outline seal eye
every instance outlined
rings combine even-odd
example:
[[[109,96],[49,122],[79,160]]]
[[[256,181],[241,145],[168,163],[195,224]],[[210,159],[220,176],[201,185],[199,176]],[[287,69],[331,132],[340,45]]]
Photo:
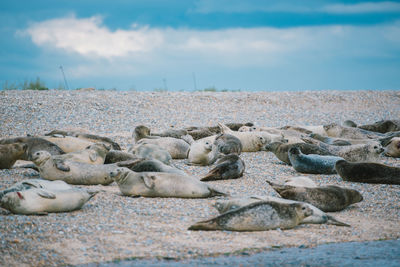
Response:
[[[302,210],[305,210],[306,208],[307,207],[302,207]]]
[[[374,145],[374,149],[377,149],[379,147],[375,146]]]
[[[18,197],[22,200],[24,199],[23,195],[19,192],[16,192]]]

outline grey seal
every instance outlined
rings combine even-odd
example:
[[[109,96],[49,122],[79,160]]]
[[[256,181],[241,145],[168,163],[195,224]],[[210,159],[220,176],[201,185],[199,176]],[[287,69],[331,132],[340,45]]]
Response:
[[[8,138],[0,140],[0,144],[7,144],[18,143],[25,144],[28,146],[25,154],[22,158],[19,159],[24,160],[31,160],[32,155],[36,152],[39,151],[46,151],[48,152],[52,155],[58,155],[65,154],[65,153],[60,147],[53,143],[42,138],[37,137],[33,137],[27,136],[29,137],[24,137]]]
[[[156,159],[168,165],[172,165],[172,158],[170,154],[167,150],[160,146],[155,144],[141,143],[134,146],[131,151],[135,156],[139,158],[150,159]]]
[[[372,124],[367,124],[358,126],[358,128],[366,130],[375,132],[384,133],[391,132],[400,131],[400,120],[380,120],[382,121],[378,121]]]
[[[131,153],[130,153],[118,150],[109,150],[111,151],[107,152],[104,164],[109,164],[116,163],[121,161],[134,160],[139,158]]]
[[[134,160],[130,160],[118,162],[115,164],[120,167],[125,167],[135,172],[158,172],[175,173],[183,175],[186,175],[186,173],[178,168],[167,165],[160,161],[156,159],[138,159]]]
[[[62,180],[70,184],[87,185],[96,185],[98,184],[107,185],[113,182],[113,179],[109,176],[109,172],[117,167],[117,166],[111,164],[105,165],[96,165],[85,163],[76,162],[68,160],[58,159],[53,158],[47,151],[38,151],[33,156],[32,161],[36,164],[43,179],[50,180]]]
[[[325,149],[313,144],[302,143],[292,144],[288,144],[281,142],[273,142],[273,143],[265,145],[263,148],[264,151],[266,151],[274,153],[277,158],[282,161],[289,165],[291,165],[288,154],[289,149],[293,147],[297,147],[301,149],[302,153],[307,154],[329,155],[333,155],[332,153]]]
[[[134,172],[127,168],[121,167],[110,172],[110,176],[116,181],[122,194],[126,196],[162,197],[191,198],[206,198],[216,196],[227,195],[207,184],[202,182],[195,178],[190,176],[172,173],[152,172]]]
[[[338,173],[344,181],[365,183],[388,184],[400,184],[400,167],[394,167],[383,164],[366,162],[356,163],[348,162],[343,160],[337,162],[335,167]]]
[[[292,166],[297,172],[313,174],[335,174],[336,172],[335,168],[335,164],[338,160],[342,160],[343,158],[335,156],[325,156],[313,154],[306,155],[302,153],[298,147],[293,147],[288,151],[288,155]]]
[[[51,136],[58,135],[75,137],[87,140],[88,141],[98,143],[102,143],[110,145],[112,149],[117,150],[121,150],[121,148],[119,144],[115,142],[110,138],[93,134],[85,133],[74,131],[53,130],[53,131],[46,133],[45,132],[45,136]]]
[[[190,148],[187,155],[187,159],[186,163],[190,165],[194,165],[207,166],[213,164],[217,159],[219,154],[217,148],[212,141],[208,138],[204,138],[202,139],[196,140],[195,142],[191,144]]]
[[[400,158],[400,138],[398,137],[394,137],[388,142],[384,149],[385,149],[384,152],[385,155],[391,157]]]
[[[288,229],[293,228],[299,224],[303,219],[313,214],[313,212],[307,205],[300,203],[291,203],[291,204],[272,201],[259,201],[227,212],[209,220],[199,222],[189,227],[188,230],[217,230],[240,231],[263,231],[280,228],[281,229]]]
[[[236,137],[230,134],[218,134],[215,139],[214,144],[217,148],[218,152],[226,155],[230,154],[235,153],[239,155],[242,151],[242,144],[240,140]]]
[[[298,187],[286,185],[280,185],[273,182],[266,180],[280,196],[287,199],[309,203],[316,207],[325,212],[333,212],[342,210],[352,204],[357,203],[363,200],[362,195],[356,190],[332,185],[313,188],[305,187]]]
[[[91,191],[80,188],[75,188],[53,191],[46,190],[44,189],[32,188],[27,190],[21,191],[10,192],[4,195],[0,201],[0,206],[10,211],[15,214],[34,215],[41,215],[53,212],[67,212],[79,209],[98,192],[96,191]]]
[[[13,144],[0,144],[0,169],[8,169],[12,167],[18,159],[23,159],[28,148],[27,144],[15,143],[11,143]]]

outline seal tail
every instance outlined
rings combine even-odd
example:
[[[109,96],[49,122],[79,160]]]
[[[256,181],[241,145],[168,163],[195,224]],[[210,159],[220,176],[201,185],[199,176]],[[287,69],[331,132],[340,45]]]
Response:
[[[332,216],[328,215],[327,214],[328,220],[326,223],[327,224],[335,225],[340,226],[350,227],[352,226],[343,222],[339,221]]]
[[[96,194],[104,190],[100,190],[88,189],[87,192],[90,196],[89,199],[93,198]]]
[[[220,179],[220,175],[217,168],[213,168],[215,169],[210,170],[204,177],[199,180],[201,181],[209,181],[218,180]]]
[[[285,190],[286,188],[287,190],[287,186],[278,184],[268,180],[268,178],[266,181],[273,189],[279,193]]]
[[[223,192],[215,188],[211,187],[207,188],[210,190],[210,194],[209,197],[220,196],[229,196],[229,194]]]
[[[217,223],[214,219],[212,219],[210,220],[198,222],[188,228],[188,230],[202,230],[206,231],[219,230],[223,230]]]

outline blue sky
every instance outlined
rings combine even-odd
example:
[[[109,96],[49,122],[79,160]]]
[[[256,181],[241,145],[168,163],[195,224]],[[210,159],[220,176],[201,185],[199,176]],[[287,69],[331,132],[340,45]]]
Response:
[[[142,0],[86,1],[71,0],[65,1],[43,0],[27,1],[1,0],[0,5],[0,83],[16,84],[39,77],[52,89],[64,84],[59,65],[63,66],[70,88],[90,87],[125,90],[152,90],[157,89],[180,90],[190,90],[214,87],[218,89],[263,91],[294,90],[322,90],[326,89],[347,90],[370,89],[377,90],[400,89],[400,1],[329,1],[311,0],[307,1],[259,0],[174,0],[164,1]]]

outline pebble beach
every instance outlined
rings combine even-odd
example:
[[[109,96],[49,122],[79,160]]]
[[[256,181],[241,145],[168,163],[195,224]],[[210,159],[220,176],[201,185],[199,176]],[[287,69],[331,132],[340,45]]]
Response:
[[[272,230],[263,232],[187,231],[188,227],[196,222],[217,216],[218,212],[211,206],[214,201],[225,197],[198,199],[123,197],[115,183],[108,186],[87,186],[101,191],[80,210],[67,213],[53,213],[46,216],[13,215],[0,207],[0,266],[37,266],[70,265],[116,261],[128,259],[181,259],[223,255],[235,255],[288,247],[312,247],[323,244],[356,241],[391,240],[400,238],[400,185],[367,184],[346,182],[336,175],[308,175],[319,185],[331,184],[355,189],[362,193],[364,200],[339,212],[329,213],[339,220],[348,223],[352,227],[341,227],[333,225],[300,225],[290,230]],[[171,128],[179,129],[191,126],[212,126],[218,123],[243,122],[253,122],[256,126],[318,125],[351,120],[359,124],[372,123],[381,119],[400,119],[400,91],[313,91],[291,92],[164,92],[51,90],[47,91],[0,91],[0,138],[34,135],[41,135],[52,130],[77,130],[109,137],[126,149],[132,144],[131,134],[136,125],[145,125],[155,132]],[[271,152],[241,153],[246,166],[245,176],[236,180],[214,181],[210,183],[233,196],[265,195],[278,196],[276,192],[266,183],[266,179],[281,183],[287,178],[300,175],[291,167],[279,161]],[[0,171],[0,191],[21,180],[40,177],[35,170],[15,168]],[[174,160],[174,164],[199,179],[212,167],[188,166],[182,160]],[[381,156],[381,162],[389,165],[400,167],[400,159]]]

